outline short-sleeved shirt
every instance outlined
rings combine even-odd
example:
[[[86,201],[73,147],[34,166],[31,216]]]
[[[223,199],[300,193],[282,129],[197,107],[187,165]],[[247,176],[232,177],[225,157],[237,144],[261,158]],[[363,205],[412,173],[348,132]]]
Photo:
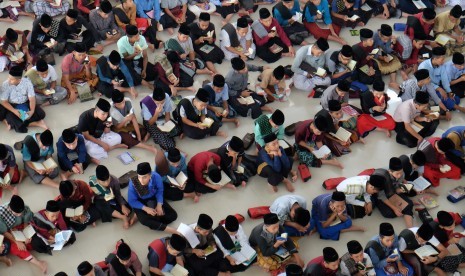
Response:
[[[194,106],[194,110],[198,116],[206,115],[207,114],[207,110],[206,108],[200,111],[196,108]],[[183,117],[187,117],[185,110],[182,106],[181,106],[179,110],[180,116]],[[184,97],[188,99],[189,99],[192,105],[193,105],[192,102],[194,98],[194,96],[187,96],[189,97]]]
[[[35,94],[33,86],[30,80],[26,78],[22,78],[19,84],[15,86],[9,84],[8,80],[4,81],[0,89],[1,93],[0,99],[3,101],[7,101],[12,104],[22,104],[27,102],[28,98],[35,97]]]
[[[54,150],[53,146],[50,146],[45,149],[44,149],[40,147],[38,148],[40,149],[39,154],[42,157],[50,156],[53,155],[54,151]],[[32,156],[26,144],[23,144],[22,151],[23,161],[31,161]],[[35,141],[37,144],[37,133],[32,133],[31,135],[32,137]]]
[[[84,68],[84,64],[77,61],[74,57],[73,53],[70,53],[63,58],[61,66],[62,72],[62,74],[67,75],[71,75],[81,73]]]
[[[452,31],[460,22],[458,19],[456,23],[453,23],[449,18],[450,12],[449,10],[441,13],[436,16],[433,29],[435,33],[439,33],[448,32]]]
[[[165,100],[162,111],[159,115],[159,119],[165,115],[165,113],[169,113],[173,111],[174,107],[174,104],[170,97],[166,92],[165,95]],[[146,105],[142,103],[141,113],[142,113],[143,120],[148,121],[152,118],[153,115],[149,110]]]
[[[408,123],[412,122],[414,118],[418,116],[421,112],[418,111],[415,107],[414,101],[415,100],[411,99],[403,102],[399,105],[395,111],[393,118],[395,122],[401,122]]]
[[[190,53],[188,52],[194,51],[193,42],[192,44],[192,39],[190,37],[184,42],[180,42],[178,38],[175,39],[180,45],[184,51],[186,53]]]
[[[166,9],[164,8],[172,9],[178,6],[183,6],[181,5],[187,4],[187,0],[161,0],[160,3],[161,8]]]
[[[225,47],[229,47],[231,46],[230,39],[228,33],[224,30],[223,29],[220,33],[220,35],[221,45]],[[253,39],[252,32],[251,28],[249,26],[247,34],[246,33],[245,37],[239,37],[238,35],[239,42],[243,41],[251,40]],[[237,29],[237,24],[233,24],[234,28]]]
[[[134,111],[131,100],[128,98],[126,98],[124,99],[125,103],[124,107],[121,109],[116,108],[112,102],[112,105],[110,111],[110,116],[112,117],[112,121],[113,125],[116,125],[120,123],[125,117],[131,113],[134,113]]]
[[[127,36],[124,36],[119,39],[117,43],[118,51],[123,58],[125,54],[132,55],[134,52],[134,45],[131,45],[129,41]],[[144,36],[140,35],[139,37],[139,41],[135,42],[143,49],[148,47],[146,40]],[[134,57],[135,60],[142,58],[142,51],[140,54]]]
[[[266,69],[262,72],[261,76],[262,80],[260,84],[260,87],[264,89],[265,89],[270,85],[272,78],[274,69],[269,68],[271,69]],[[285,83],[284,78],[283,79],[279,81],[277,85],[278,85],[279,89],[285,89],[286,87]]]
[[[56,71],[53,66],[49,65],[48,66],[48,73],[46,77],[45,78],[41,77],[42,80],[47,84],[51,83],[52,82],[57,80],[57,76]],[[37,69],[35,65],[32,69],[37,71]]]
[[[105,127],[105,126],[104,122],[100,121],[100,119],[94,117],[94,112],[95,108],[93,108],[86,111],[80,115],[78,125],[78,130],[80,133],[87,132],[96,138],[101,138],[99,137],[103,134]]]
[[[229,88],[226,82],[223,88],[220,92],[215,92],[215,98],[214,103],[219,103],[223,101],[228,101],[229,99]],[[211,87],[213,87],[212,83],[207,84]]]

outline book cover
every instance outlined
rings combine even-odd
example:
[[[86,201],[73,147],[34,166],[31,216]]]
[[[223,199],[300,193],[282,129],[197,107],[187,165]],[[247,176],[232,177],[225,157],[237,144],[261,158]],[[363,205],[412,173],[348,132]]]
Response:
[[[438,207],[439,205],[435,199],[430,195],[424,195],[420,197],[419,200],[425,207],[425,208],[430,209]]]

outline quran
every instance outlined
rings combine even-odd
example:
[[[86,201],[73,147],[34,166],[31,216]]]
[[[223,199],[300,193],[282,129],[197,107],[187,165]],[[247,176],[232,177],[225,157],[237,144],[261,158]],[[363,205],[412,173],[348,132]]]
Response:
[[[269,47],[269,50],[274,54],[276,54],[282,51],[283,49],[282,47],[276,44],[273,44],[273,45]]]
[[[422,259],[429,256],[434,256],[439,254],[433,246],[427,244],[427,245],[422,246],[414,251],[417,256],[421,259]]]
[[[352,134],[352,133],[348,131],[344,128],[340,126],[336,133],[334,133],[330,132],[329,134],[338,139],[344,142],[347,142],[350,138]]]
[[[346,65],[349,70],[353,71],[355,69],[357,62],[354,60],[352,60]]]
[[[51,6],[55,8],[58,8],[62,6],[62,0],[56,0],[52,1],[50,4],[49,2],[50,6]]]
[[[52,89],[48,89],[44,91],[45,96],[46,95],[50,95],[55,94],[56,90],[55,92],[55,89],[51,88]]]
[[[129,152],[125,152],[119,155],[118,154],[118,159],[120,159],[123,163],[125,165],[131,164],[132,163],[137,160],[136,159],[135,156],[134,156]]]
[[[167,175],[167,177],[171,184],[179,188],[182,188],[185,184],[187,180],[187,177],[182,171],[174,178]]]
[[[420,176],[412,182],[410,183],[413,184],[413,188],[417,191],[422,191],[426,189],[431,186],[431,183],[427,180],[424,177]]]
[[[53,158],[49,157],[51,158],[49,158],[43,162],[32,162],[32,164],[35,170],[46,170],[53,169],[57,168],[58,165],[56,163],[53,159]]]
[[[359,16],[354,14],[352,17],[348,18],[350,21],[355,21],[360,18]]]
[[[315,75],[316,75],[322,78],[326,75],[326,70],[320,67],[319,67],[315,73]]]
[[[313,155],[315,155],[316,158],[320,159],[327,155],[331,153],[331,150],[325,145],[322,146],[322,147],[317,150],[312,151]]]
[[[33,227],[32,225],[29,225],[22,230],[23,231],[18,230],[12,231],[11,232],[14,237],[16,241],[24,242],[27,240],[32,238],[36,232]]]
[[[203,250],[205,254],[204,256],[206,257],[217,251],[217,248],[213,246],[209,245],[206,249]]]
[[[291,257],[291,256],[288,250],[285,248],[281,246],[274,254],[276,256],[280,259],[281,262],[283,262]]]
[[[213,46],[206,44],[204,45],[199,49],[202,51],[207,54],[211,52],[214,48]]]
[[[157,125],[157,126],[161,131],[165,132],[169,132],[173,129],[175,128],[175,124],[170,120],[171,121],[165,122],[165,123],[161,125]]]
[[[248,97],[244,97],[240,96],[242,97],[237,98],[238,102],[243,105],[250,105],[255,103],[255,99],[254,101],[253,97],[249,96]]]
[[[427,8],[425,4],[420,0],[414,0],[412,1],[413,3],[416,7],[416,8],[420,10],[425,9]]]
[[[427,209],[432,209],[438,207],[439,205],[435,199],[430,195],[424,195],[420,197],[419,200]]]
[[[241,247],[240,251],[236,251],[235,253],[231,254],[231,257],[235,260],[236,264],[242,264],[247,265],[251,263],[257,256],[256,251],[249,245],[247,244],[243,244],[245,245],[241,245]]]
[[[9,173],[8,173],[3,177],[4,178],[0,177],[0,186],[7,186],[9,185],[11,181],[11,177]]]
[[[455,39],[447,35],[443,34],[439,34],[434,41],[444,46],[449,43],[455,42]]]
[[[12,62],[16,62],[24,57],[24,53],[17,51],[19,52],[14,52],[13,54],[9,56],[10,61]]]
[[[189,274],[188,270],[181,266],[182,265],[176,264],[171,270],[170,272],[163,272],[163,275],[172,276],[185,276],[189,275]]]
[[[66,217],[71,218],[77,216],[81,216],[84,212],[83,205],[81,205],[77,207],[73,209],[74,208],[66,208],[65,215]]]
[[[211,125],[215,122],[214,121],[213,119],[206,117],[208,118],[205,118],[203,122],[202,121],[201,125],[206,127],[208,128],[212,126]]]

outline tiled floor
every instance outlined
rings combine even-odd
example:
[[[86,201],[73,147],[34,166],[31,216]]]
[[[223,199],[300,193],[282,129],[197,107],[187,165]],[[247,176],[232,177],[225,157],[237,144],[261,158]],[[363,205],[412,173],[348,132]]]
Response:
[[[83,260],[94,262],[103,260],[108,253],[113,250],[116,240],[123,238],[137,252],[144,266],[144,271],[148,272],[148,263],[146,257],[148,244],[154,239],[164,236],[164,234],[152,231],[138,223],[128,230],[124,230],[120,221],[105,224],[99,223],[96,228],[89,227],[85,232],[77,234],[77,243],[51,256],[34,253],[39,258],[47,261],[49,265],[49,276],[63,270],[70,275],[74,275],[76,266]],[[365,145],[359,144],[352,146],[353,152],[340,158],[345,168],[341,170],[333,167],[311,168],[312,179],[306,183],[297,180],[295,194],[303,195],[311,206],[311,200],[318,195],[327,192],[320,186],[325,178],[341,176],[352,176],[366,168],[387,166],[390,157],[413,152],[413,150],[398,145],[393,138],[388,138],[379,131],[368,135]],[[268,205],[277,197],[287,193],[284,187],[280,186],[278,193],[272,193],[263,178],[256,176],[250,181],[246,188],[240,188],[236,191],[226,190],[201,197],[200,203],[195,204],[190,200],[172,203],[179,216],[173,226],[177,226],[180,222],[189,223],[195,222],[199,213],[207,213],[217,222],[229,214],[240,213],[245,216],[248,207]],[[365,227],[366,233],[344,233],[339,242],[320,240],[316,235],[299,240],[300,252],[306,262],[320,254],[324,246],[333,246],[342,256],[346,251],[346,243],[353,238],[364,244],[378,231],[378,225],[385,220],[376,210],[373,215],[362,220],[355,220],[354,224]],[[281,109],[286,115],[285,125],[312,117],[320,108],[318,99],[307,99],[308,92],[294,90],[289,101],[272,103],[271,107]],[[80,113],[94,105],[96,101],[77,103],[69,106],[65,103],[45,108],[47,114],[46,121],[57,139],[64,128],[77,124]],[[44,208],[46,201],[58,195],[58,191],[33,184],[29,178],[18,187],[20,194],[33,211]],[[191,156],[200,151],[216,147],[222,144],[226,139],[213,137],[199,141],[189,139],[177,140],[177,146]],[[441,185],[437,190],[443,195],[438,198],[440,207],[431,211],[432,215],[442,209],[451,211],[464,212],[464,202],[453,205],[444,199],[447,191],[464,181],[441,180]],[[10,269],[0,264],[0,275],[40,275],[39,270],[13,256],[14,265]],[[125,166],[115,157],[123,151],[116,150],[110,153],[109,159],[103,161],[113,174],[118,176],[131,169],[135,169],[136,164]],[[239,129],[227,123],[222,129],[228,132],[228,136],[236,135],[240,137],[253,130],[253,120],[241,118]],[[0,143],[12,144],[25,136],[6,131],[5,126],[0,124]],[[464,115],[454,112],[452,122],[442,121],[436,133],[437,136],[452,125],[464,125]],[[4,33],[7,27],[22,29],[30,28],[31,22],[29,18],[23,18],[15,25],[1,24],[0,33]],[[143,161],[150,161],[153,165],[153,155],[135,148],[132,152]],[[248,219],[242,224],[248,234],[261,221]],[[348,29],[343,29],[342,36],[351,44],[358,42],[358,37],[351,37]],[[403,229],[403,220],[399,218],[390,220],[398,233]],[[266,275],[259,267],[253,267],[242,275]],[[376,30],[384,20],[372,19],[369,23],[369,28]],[[223,75],[231,68],[229,61],[217,66]],[[93,174],[95,166],[91,165],[80,179],[87,180],[89,175]],[[292,63],[292,58],[284,58],[272,66],[285,65]],[[149,93],[147,89],[137,88],[140,94],[137,101]],[[220,18],[213,17],[217,32],[220,32]],[[198,88],[206,76],[198,76],[195,83]],[[8,202],[10,195],[7,191],[1,199],[1,203]],[[250,82],[254,83],[258,73],[250,73]],[[0,74],[0,81],[6,80],[6,72]],[[113,45],[104,51],[107,55],[115,46]],[[159,36],[166,40],[169,34],[163,33]],[[149,55],[151,62],[158,51]],[[254,61],[255,64],[263,64],[263,61]],[[354,105],[359,105],[359,101],[352,101]],[[308,42],[313,42],[314,38],[308,38]],[[134,104],[135,108],[139,110],[139,104]],[[293,141],[293,137],[287,137],[288,141]],[[56,59],[59,65],[62,57]],[[388,23],[392,23],[400,21],[396,19]],[[340,47],[332,43],[330,47]],[[415,224],[419,225],[419,220],[415,219]],[[128,190],[123,190],[125,197]],[[18,152],[16,158],[21,159]],[[255,13],[253,19],[259,16]]]

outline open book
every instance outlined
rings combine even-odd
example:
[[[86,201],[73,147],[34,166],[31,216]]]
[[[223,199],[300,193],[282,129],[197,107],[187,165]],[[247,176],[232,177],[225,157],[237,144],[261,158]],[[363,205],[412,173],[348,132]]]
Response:
[[[349,105],[346,105],[341,108],[343,112],[344,113],[350,116],[358,116],[359,114],[354,108]]]
[[[167,177],[171,184],[177,187],[181,188],[185,185],[187,180],[187,176],[181,171],[175,178],[168,176]]]
[[[33,227],[32,225],[29,225],[22,230],[23,231],[16,230],[11,232],[14,237],[16,241],[24,242],[27,240],[32,238],[36,232]]]
[[[168,80],[172,83],[173,83],[178,80],[178,77],[173,73],[171,73],[171,74],[167,76]]]
[[[435,256],[439,254],[434,247],[428,244],[427,244],[425,245],[424,245],[414,251],[417,256],[421,259],[422,259],[428,256]]]
[[[417,133],[423,129],[423,126],[419,123],[415,121],[412,121],[410,125]]]
[[[11,182],[11,177],[9,173],[8,173],[3,177],[4,178],[0,177],[0,186],[8,186]]]
[[[422,9],[426,9],[428,7],[420,0],[414,0],[412,1],[414,5],[415,5],[417,9],[422,10]]]
[[[373,116],[374,115],[370,114],[371,117],[377,121],[383,121],[387,118],[383,115]]]
[[[254,49],[250,47],[246,53],[244,53],[245,56],[252,55],[254,53]]]
[[[324,68],[318,67],[317,71],[315,72],[315,76],[316,75],[322,78],[326,75],[326,70]]]
[[[322,147],[317,150],[315,150],[312,152],[315,156],[316,158],[320,159],[324,157],[326,155],[331,153],[331,150],[325,145],[322,146]]]
[[[243,105],[250,105],[255,103],[255,99],[254,101],[253,97],[249,96],[248,97],[244,97],[240,96],[242,97],[237,98],[238,102]]]
[[[75,208],[76,209],[70,208],[66,208],[65,215],[66,217],[71,218],[77,216],[81,216],[84,212],[83,205],[81,205]]]
[[[44,43],[44,44],[46,47],[50,47],[55,44],[56,40],[55,42],[55,39],[51,38],[50,41]]]
[[[216,247],[209,245],[208,247],[203,250],[205,254],[205,258],[206,257],[217,251],[217,247]]]
[[[431,186],[431,183],[427,180],[424,177],[420,176],[412,182],[411,183],[413,184],[413,188],[417,191],[422,191],[426,189]]]
[[[196,234],[193,229],[189,226],[183,223],[180,223],[180,224],[177,229],[177,230],[187,241],[191,247],[191,248],[195,248],[200,242]]]
[[[374,48],[370,53],[369,55],[374,55],[379,54],[377,53],[381,50],[378,48]]]
[[[213,37],[215,30],[212,30],[207,32],[207,37],[211,38],[212,37]]]
[[[354,60],[352,60],[346,65],[349,70],[353,71],[355,69],[357,62]]]
[[[276,44],[273,44],[273,45],[269,47],[269,50],[274,54],[276,54],[282,51],[283,49],[282,47]]]
[[[338,139],[344,142],[347,142],[350,138],[352,134],[352,133],[348,131],[344,128],[340,126],[336,133],[334,133],[330,132],[329,134]]]
[[[207,54],[209,54],[214,48],[213,46],[206,44],[204,45],[199,49],[203,52]]]
[[[365,65],[359,68],[359,70],[363,72],[363,73],[368,75],[368,74],[370,70],[369,66],[367,65]]]
[[[399,208],[401,211],[405,209],[408,205],[408,203],[398,195],[396,194],[394,194],[388,199],[394,206]]]
[[[189,275],[189,274],[188,270],[181,266],[182,265],[176,264],[171,270],[170,272],[163,272],[163,275],[172,276],[185,276]]]
[[[51,88],[50,89],[46,89],[44,92],[44,95],[48,95],[46,96],[50,95],[55,94],[56,90],[55,92],[55,89]]]
[[[55,251],[62,250],[62,249],[64,246],[69,240],[73,232],[72,230],[63,230],[65,231],[61,231],[56,234],[55,235],[55,243],[51,245]]]
[[[157,126],[161,131],[166,132],[170,132],[175,128],[175,124],[170,120],[171,121],[165,122],[165,123],[161,125],[157,125]]]
[[[201,124],[203,126],[207,127],[207,128],[211,127],[211,126],[214,122],[214,120],[208,117],[207,116]]]
[[[5,236],[0,234],[0,245],[4,244],[3,243],[4,237]]]
[[[388,59],[387,61],[388,63],[394,59],[394,57],[392,55],[388,54],[386,55]]]
[[[251,263],[257,256],[257,254],[255,250],[249,245],[247,244],[243,244],[245,245],[241,245],[241,250],[231,254],[231,257],[235,260],[236,264],[243,264],[247,265]]]
[[[57,8],[62,6],[62,0],[56,0],[52,1],[50,4],[49,2],[50,6]]]
[[[51,157],[46,160],[42,162],[32,162],[33,167],[37,170],[46,170],[53,169],[57,168],[58,165],[56,163],[53,159],[52,157]]]
[[[355,21],[360,18],[359,16],[354,14],[354,15],[351,16],[353,17],[347,18],[351,21]]]
[[[12,62],[16,62],[24,57],[24,53],[18,51],[16,52],[15,52],[9,56],[10,61]]]
[[[303,16],[304,15],[300,12],[296,12],[296,14],[292,16],[292,20],[296,21],[297,22],[301,21],[301,20]]]
[[[455,42],[455,39],[445,34],[440,34],[436,37],[435,42],[436,42],[441,45],[444,46],[449,43],[451,43]],[[414,2],[416,2],[415,0]]]
[[[211,184],[222,186],[223,186],[231,182],[231,179],[226,174],[224,171],[221,171],[221,180],[217,183],[213,182],[207,175],[206,180]]]

